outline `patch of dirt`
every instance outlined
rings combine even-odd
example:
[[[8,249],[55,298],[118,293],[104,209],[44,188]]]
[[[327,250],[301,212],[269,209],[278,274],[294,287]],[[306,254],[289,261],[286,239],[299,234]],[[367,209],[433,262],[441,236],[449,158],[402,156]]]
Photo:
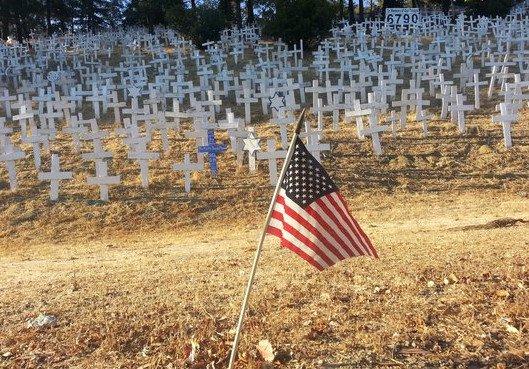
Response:
[[[456,230],[471,230],[490,229],[499,228],[512,227],[520,223],[529,223],[529,220],[508,218],[503,218],[501,219],[497,219],[489,222],[485,224],[475,225],[466,226],[452,229]]]

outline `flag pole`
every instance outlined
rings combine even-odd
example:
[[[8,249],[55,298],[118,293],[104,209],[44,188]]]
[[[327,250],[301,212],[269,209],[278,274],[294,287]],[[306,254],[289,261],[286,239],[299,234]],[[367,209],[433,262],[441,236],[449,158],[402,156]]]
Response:
[[[256,252],[242,305],[234,340],[229,363],[228,369],[233,369],[237,352],[238,345],[243,324],[253,283],[266,233],[280,188],[287,168],[293,154],[296,140],[300,132],[301,127],[305,114],[305,110],[304,108],[297,122],[295,131],[293,136],[280,174],[278,180],[261,234]]]

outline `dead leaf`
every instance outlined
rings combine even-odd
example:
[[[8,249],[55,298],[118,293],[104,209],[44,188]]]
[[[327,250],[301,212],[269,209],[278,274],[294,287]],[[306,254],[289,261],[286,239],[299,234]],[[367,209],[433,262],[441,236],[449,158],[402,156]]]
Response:
[[[384,360],[376,363],[377,366],[381,366],[392,367],[404,365],[402,362],[392,359],[388,359],[390,360]]]
[[[431,352],[418,348],[402,348],[398,353],[402,355],[431,355]]]
[[[256,347],[261,356],[265,361],[269,362],[273,362],[275,356],[273,348],[271,344],[268,340],[261,340]]]
[[[367,300],[366,296],[362,295],[359,295],[356,300],[357,300],[358,303],[362,303],[366,301]]]
[[[442,313],[443,316],[450,316],[450,315],[454,316],[459,314],[460,312],[457,310],[451,307],[447,307]]]
[[[515,327],[511,325],[507,324],[506,323],[506,328],[507,332],[511,333],[518,334],[520,333],[518,329]]]
[[[504,290],[496,290],[495,293],[496,296],[499,297],[508,297],[510,295],[508,291]]]

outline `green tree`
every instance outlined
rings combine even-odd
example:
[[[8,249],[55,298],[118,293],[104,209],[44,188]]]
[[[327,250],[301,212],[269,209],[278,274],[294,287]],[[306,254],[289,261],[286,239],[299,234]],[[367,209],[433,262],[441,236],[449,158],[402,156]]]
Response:
[[[499,16],[503,16],[507,15],[516,2],[515,0],[469,0],[465,2],[469,9],[476,14],[490,17]]]
[[[0,0],[0,8],[1,10],[0,19],[2,34],[2,38],[5,39],[9,36],[14,36],[19,42],[23,42],[28,36],[32,30],[37,29],[39,30],[45,28],[46,24],[45,17],[46,9],[46,5],[36,0]]]
[[[197,46],[208,41],[217,41],[220,37],[221,31],[229,26],[224,15],[224,10],[210,4],[205,4],[197,5],[196,8],[187,9],[181,4],[169,9],[166,14],[166,25],[189,37],[194,41]]]
[[[124,21],[125,25],[134,25],[147,27],[151,33],[153,31],[155,26],[166,26],[171,25],[176,28],[181,28],[180,25],[185,23],[185,20],[188,15],[187,10],[182,0],[132,0],[124,11],[125,20]]]
[[[276,0],[275,13],[271,14],[271,17],[265,25],[264,32],[269,35],[279,38],[280,37],[285,41],[290,44],[298,43],[301,38],[309,47],[314,46],[315,42],[327,34],[332,25],[332,22],[335,10],[331,3],[325,0]]]

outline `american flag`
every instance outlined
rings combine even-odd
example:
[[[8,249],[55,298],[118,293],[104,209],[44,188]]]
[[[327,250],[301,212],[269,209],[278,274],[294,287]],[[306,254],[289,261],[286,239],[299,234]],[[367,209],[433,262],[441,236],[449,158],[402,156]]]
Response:
[[[301,140],[297,137],[293,154],[285,173],[273,210],[267,233],[277,236],[281,239],[281,244],[297,254],[318,269],[323,270],[346,258],[364,255],[379,258],[369,239],[351,215],[338,189],[323,167],[309,152]]]

